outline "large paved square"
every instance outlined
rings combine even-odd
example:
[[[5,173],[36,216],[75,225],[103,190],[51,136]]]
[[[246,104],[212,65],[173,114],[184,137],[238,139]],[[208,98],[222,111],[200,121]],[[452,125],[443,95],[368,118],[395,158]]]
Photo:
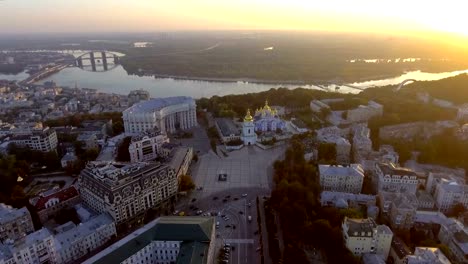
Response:
[[[285,146],[280,146],[267,150],[263,150],[255,146],[249,146],[237,151],[229,152],[227,157],[215,155],[212,151],[201,156],[197,165],[193,168],[192,173],[195,184],[204,188],[203,195],[209,195],[212,193],[234,188],[258,188],[271,189],[272,185],[272,166],[274,161],[281,158],[284,154]],[[217,176],[221,173],[227,173],[227,181],[219,181]]]

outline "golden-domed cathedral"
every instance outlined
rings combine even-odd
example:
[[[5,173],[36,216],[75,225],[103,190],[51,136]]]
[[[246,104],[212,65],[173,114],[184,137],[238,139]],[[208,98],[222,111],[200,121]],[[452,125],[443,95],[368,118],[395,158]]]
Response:
[[[278,112],[274,109],[273,109],[268,105],[268,101],[266,101],[264,106],[263,107],[256,110],[253,119],[254,119],[255,131],[262,132],[266,132],[271,131],[275,132],[277,129],[284,130],[285,126],[286,126],[285,122],[281,119],[279,117]]]

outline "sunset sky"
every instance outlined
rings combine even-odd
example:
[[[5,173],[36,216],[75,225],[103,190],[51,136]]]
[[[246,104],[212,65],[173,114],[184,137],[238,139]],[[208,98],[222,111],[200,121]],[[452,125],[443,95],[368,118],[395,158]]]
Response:
[[[55,32],[110,32],[192,30],[232,30],[241,29],[318,30],[348,32],[376,32],[395,33],[426,32],[430,31],[456,33],[468,37],[468,17],[466,13],[468,3],[460,0],[428,1],[394,0],[329,0],[325,1],[307,0],[163,0],[0,0],[0,32],[8,33]]]

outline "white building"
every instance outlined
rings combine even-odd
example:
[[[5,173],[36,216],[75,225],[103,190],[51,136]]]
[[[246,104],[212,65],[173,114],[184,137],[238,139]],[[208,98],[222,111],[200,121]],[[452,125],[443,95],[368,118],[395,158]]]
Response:
[[[322,109],[326,109],[330,110],[330,106],[326,104],[319,100],[312,100],[310,103],[310,109],[314,112],[319,113],[317,112],[321,112]]]
[[[468,104],[465,104],[458,107],[457,117],[457,120],[461,120],[463,121],[468,119]]]
[[[136,163],[104,162],[89,162],[86,167],[81,173],[79,179],[81,198],[86,205],[97,212],[102,213],[106,212],[110,214],[115,221],[117,225],[130,222],[143,216],[147,209],[156,208],[177,194],[178,182],[174,169],[166,165],[162,165],[159,163],[148,163],[142,162]]]
[[[353,149],[354,161],[358,162],[362,162],[365,159],[371,154],[372,150],[372,142],[370,138],[370,129],[366,126],[368,125],[361,124],[357,124],[352,127],[352,133],[353,137],[352,141]]]
[[[82,143],[84,149],[94,149],[98,148],[98,141],[96,133],[90,132],[85,132],[87,133],[83,133],[79,134],[76,140]]]
[[[342,131],[336,126],[331,126],[333,127],[328,127],[317,130],[317,138],[319,142],[335,144],[336,152],[336,161],[342,164],[346,164],[350,162],[351,147],[351,143],[347,139],[343,137]]]
[[[455,181],[444,181],[437,184],[435,190],[434,195],[436,206],[438,209],[444,212],[448,212],[453,206],[457,204],[461,204],[468,208],[468,185],[460,184]]]
[[[468,229],[464,225],[464,224],[453,218],[448,218],[445,222],[441,224],[441,228],[439,232],[438,238],[442,244],[447,245],[452,255],[458,263],[468,263]]]
[[[120,240],[84,262],[82,264],[97,264],[118,263],[129,264],[142,263],[146,264],[155,263],[163,264],[180,263],[191,263],[210,264],[216,262],[215,249],[215,219],[211,217],[186,216],[182,217],[176,216],[167,216],[158,218]]]
[[[387,225],[377,225],[374,220],[370,218],[364,219],[354,219],[346,217],[345,218],[342,224],[342,228],[345,244],[346,247],[356,256],[362,256],[363,254],[370,253],[381,255],[386,260],[389,254],[393,237],[393,233]]]
[[[152,130],[156,128],[163,133],[167,132],[172,133],[179,129],[185,130],[198,125],[197,124],[196,109],[196,104],[194,99],[189,97],[180,96],[178,97],[158,98],[140,102],[135,104],[123,112],[123,118],[125,130],[125,133],[129,134],[140,133],[148,130]]]
[[[55,263],[69,263],[76,260],[101,246],[107,242],[112,238],[116,236],[116,227],[111,217],[106,214],[101,214],[83,223],[76,225],[72,222],[66,223],[56,228],[57,233],[54,238],[55,240],[55,253],[56,259]]]
[[[170,160],[168,164],[175,172],[176,176],[180,181],[180,176],[185,175],[186,175],[189,169],[191,162],[193,158],[193,148],[191,147],[178,147],[174,149],[170,155]]]
[[[21,237],[33,232],[34,228],[31,216],[29,212],[25,206],[19,209],[13,208],[9,206],[2,203],[0,205],[0,240],[4,241],[8,239],[14,240]]]
[[[257,139],[257,135],[255,132],[255,126],[253,118],[250,113],[250,110],[248,110],[246,115],[244,118],[242,129],[241,139],[246,146],[254,145],[256,143]]]
[[[137,103],[141,101],[149,100],[150,99],[150,95],[148,91],[140,89],[140,90],[131,90],[128,96],[128,100],[130,105]]]
[[[373,117],[378,116],[382,116],[383,112],[383,106],[373,101],[369,101],[367,105],[362,105],[358,106],[358,108],[350,110],[347,111],[347,116],[346,118],[348,122],[365,122],[367,121]]]
[[[393,192],[400,192],[402,193],[407,192],[415,195],[419,185],[418,175],[412,170],[406,168],[398,167],[392,163],[377,163],[375,166],[375,171],[378,178],[378,189],[380,193],[380,191]]]
[[[130,145],[129,146],[129,150],[131,162],[148,161],[153,160],[162,154],[162,145],[169,142],[167,135],[163,134],[158,131],[148,131],[139,134],[135,136],[132,136]]]
[[[61,263],[56,261],[55,248],[55,242],[52,233],[48,229],[44,228],[15,241],[9,241],[0,245],[0,264],[19,264],[54,263]]]
[[[32,129],[31,133],[28,134],[16,135],[11,138],[11,142],[16,144],[20,146],[25,146],[31,149],[40,151],[45,152],[55,151],[57,147],[58,142],[57,135],[55,130],[48,127],[44,128],[40,128]]]
[[[326,191],[322,191],[320,196],[320,200],[321,206],[332,206],[340,208],[357,207],[362,205],[367,206],[376,204],[376,196],[374,195],[359,194],[340,192]]]
[[[328,191],[332,191],[352,193],[356,194],[361,192],[362,187],[364,179],[364,170],[360,164],[350,164],[349,166],[333,165],[319,165],[320,183],[322,190]]]
[[[407,264],[452,264],[439,248],[423,247],[416,247],[414,253],[414,254],[406,256],[406,260]]]

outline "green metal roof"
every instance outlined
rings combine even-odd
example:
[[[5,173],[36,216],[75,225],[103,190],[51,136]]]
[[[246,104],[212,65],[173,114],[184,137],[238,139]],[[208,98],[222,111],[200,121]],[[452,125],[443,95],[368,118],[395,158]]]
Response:
[[[184,216],[169,216],[165,217],[161,217],[143,227],[117,242],[88,260],[84,263],[108,264],[106,263],[120,263],[135,254],[153,241],[183,241],[177,260],[177,264],[190,264],[207,263],[207,257],[212,232],[214,232],[214,218],[210,217]]]

